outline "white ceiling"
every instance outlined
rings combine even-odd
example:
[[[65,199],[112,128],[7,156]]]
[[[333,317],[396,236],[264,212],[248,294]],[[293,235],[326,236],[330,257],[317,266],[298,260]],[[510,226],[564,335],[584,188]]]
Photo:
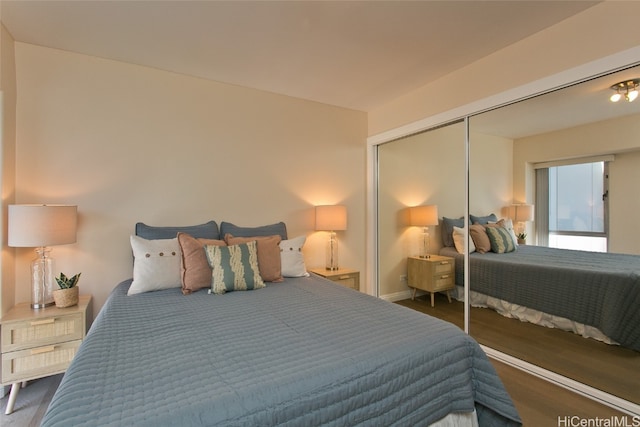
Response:
[[[1,0],[2,23],[17,41],[127,62],[369,112],[378,106],[582,11],[598,2],[590,1],[327,1],[21,1]]]
[[[502,136],[507,138],[514,139],[558,130],[594,122],[601,121],[634,114],[640,114],[640,99],[630,103],[623,100],[616,103],[609,102],[609,98],[614,92],[609,88],[617,83],[640,78],[640,64],[625,69],[525,100],[472,117],[470,123],[474,131],[490,135]]]

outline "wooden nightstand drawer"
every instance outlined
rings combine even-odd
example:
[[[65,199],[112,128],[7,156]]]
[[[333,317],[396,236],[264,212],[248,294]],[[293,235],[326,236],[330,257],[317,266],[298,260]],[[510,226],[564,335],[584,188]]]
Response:
[[[441,274],[449,274],[454,272],[454,267],[453,260],[437,260],[439,261],[434,261],[434,267],[433,265],[434,272],[436,275]]]
[[[309,269],[313,273],[319,275],[332,281],[338,283],[343,286],[354,289],[359,291],[359,272],[355,270],[345,269],[341,269],[333,271],[319,268],[315,269]]]
[[[70,363],[82,341],[82,339],[58,344],[38,347],[17,351],[2,354],[2,383],[9,383],[16,380],[23,381],[29,378],[36,378],[57,373],[64,372]]]
[[[9,323],[2,328],[2,353],[63,342],[81,339],[84,335],[84,326],[85,328],[83,313],[79,312],[71,315],[54,316],[38,319],[33,319]]]
[[[452,289],[454,286],[454,278],[453,274],[442,274],[433,276],[433,286],[432,290],[435,292]]]
[[[357,277],[353,274],[347,274],[339,276],[337,278],[333,279],[334,282],[339,283],[344,286],[354,289],[358,289],[357,281]]]

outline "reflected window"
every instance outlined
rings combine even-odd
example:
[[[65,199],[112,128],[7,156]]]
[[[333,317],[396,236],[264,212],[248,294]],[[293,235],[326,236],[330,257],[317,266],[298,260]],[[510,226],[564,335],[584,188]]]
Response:
[[[602,252],[607,252],[607,187],[608,171],[607,162],[603,161],[553,166],[537,169],[537,205],[543,207],[547,212],[538,212],[548,221],[541,221],[537,230],[540,243],[553,247],[567,249],[577,249]]]

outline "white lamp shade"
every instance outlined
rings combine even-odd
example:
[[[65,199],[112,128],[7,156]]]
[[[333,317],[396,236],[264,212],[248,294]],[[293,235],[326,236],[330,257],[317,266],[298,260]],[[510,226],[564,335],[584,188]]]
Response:
[[[420,226],[422,227],[434,225],[438,225],[438,210],[437,205],[426,205],[424,206],[417,206],[409,208],[409,224],[412,226]]]
[[[516,205],[512,205],[510,209],[510,215],[513,220],[519,222],[532,221],[534,217],[534,205],[526,204],[520,204]]]
[[[77,210],[77,206],[61,205],[8,205],[8,246],[13,247],[42,247],[76,243]]]
[[[315,206],[315,229],[318,231],[341,231],[347,229],[347,211],[346,206],[340,205],[327,205],[323,206]]]

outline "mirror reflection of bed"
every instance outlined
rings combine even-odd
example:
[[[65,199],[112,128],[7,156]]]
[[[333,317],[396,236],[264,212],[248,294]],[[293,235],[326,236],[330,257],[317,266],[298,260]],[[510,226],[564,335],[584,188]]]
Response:
[[[640,390],[637,386],[640,369],[640,322],[634,318],[640,299],[640,245],[635,212],[640,211],[640,203],[635,186],[640,180],[640,142],[637,137],[640,127],[640,102],[612,103],[608,101],[608,88],[619,81],[640,77],[640,67],[635,67],[470,117],[469,122],[469,214],[481,217],[495,212],[497,219],[507,218],[509,206],[514,203],[536,204],[536,165],[551,162],[566,164],[607,156],[609,171],[608,210],[606,214],[608,252],[623,254],[611,264],[609,273],[588,258],[574,262],[590,265],[593,271],[573,273],[566,268],[575,260],[560,260],[554,272],[539,277],[535,264],[520,271],[509,265],[482,267],[488,276],[485,283],[472,273],[470,279],[471,291],[487,292],[501,276],[504,283],[520,283],[519,291],[510,290],[517,300],[526,293],[550,303],[548,310],[564,310],[571,323],[559,315],[554,328],[532,324],[542,316],[540,310],[530,313],[528,322],[502,316],[489,308],[472,307],[470,311],[470,332],[481,344],[636,404],[640,404]],[[433,308],[428,294],[413,300],[399,297],[408,284],[402,282],[403,261],[412,253],[419,230],[402,225],[397,213],[405,206],[437,203],[441,219],[440,225],[430,230],[431,252],[456,256],[456,247],[444,248],[442,217],[458,218],[464,214],[464,123],[457,123],[379,146],[379,284],[381,296],[396,295],[399,303],[463,326],[463,301],[448,302],[445,294],[438,294]],[[533,260],[531,252],[548,244],[546,228],[535,218],[526,224],[527,244],[517,248],[518,256]],[[489,253],[484,258],[507,258],[508,254]],[[455,262],[458,269],[465,264],[461,254]],[[470,264],[484,256],[476,253],[470,256]],[[506,296],[493,304],[500,305],[513,297]],[[598,107],[589,106],[592,101],[602,101]],[[458,270],[457,284],[464,284]],[[558,284],[553,274],[562,276]],[[560,327],[574,330],[578,333],[564,331]],[[463,288],[458,288],[459,297],[463,296]]]

